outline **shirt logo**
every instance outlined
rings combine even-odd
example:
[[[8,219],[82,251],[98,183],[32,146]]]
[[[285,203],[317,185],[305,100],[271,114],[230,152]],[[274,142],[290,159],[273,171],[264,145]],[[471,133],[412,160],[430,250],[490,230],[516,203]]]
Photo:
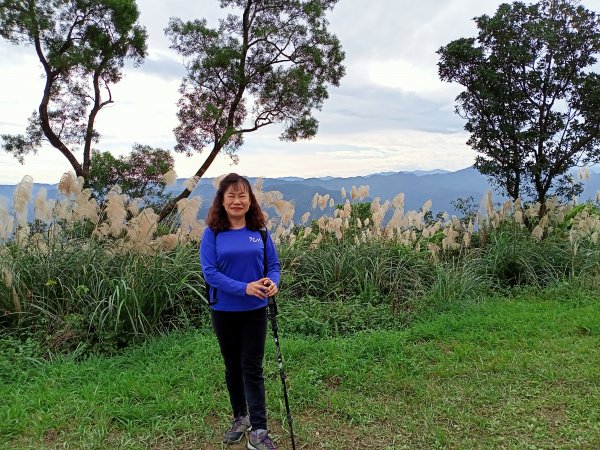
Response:
[[[262,242],[261,239],[262,238],[255,238],[250,236],[249,238],[250,242],[257,243]]]

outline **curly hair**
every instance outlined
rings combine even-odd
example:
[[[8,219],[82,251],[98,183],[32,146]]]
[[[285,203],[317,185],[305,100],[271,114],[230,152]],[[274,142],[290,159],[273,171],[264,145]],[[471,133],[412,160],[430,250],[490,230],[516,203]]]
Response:
[[[231,225],[225,209],[223,205],[225,191],[232,185],[238,185],[243,188],[249,193],[250,201],[250,206],[248,211],[245,216],[247,228],[254,231],[266,227],[266,222],[265,217],[252,190],[251,186],[248,179],[235,173],[228,173],[221,181],[214,198],[213,203],[208,213],[207,224],[213,231],[222,231],[230,229]]]

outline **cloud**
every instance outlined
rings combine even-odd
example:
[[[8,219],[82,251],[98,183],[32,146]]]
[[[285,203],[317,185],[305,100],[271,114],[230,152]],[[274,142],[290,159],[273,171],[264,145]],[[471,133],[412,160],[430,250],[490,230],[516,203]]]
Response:
[[[340,39],[347,52],[348,61],[376,61],[401,58],[421,63],[437,61],[435,51],[441,46],[456,38],[474,34],[475,30],[472,18],[483,13],[493,13],[502,2],[501,0],[456,0],[442,2],[438,0],[422,0],[415,2],[404,0],[379,0],[366,4],[356,1],[340,1],[330,15],[330,28]]]
[[[306,142],[289,143],[278,141],[281,127],[268,127],[247,137],[239,153],[240,165],[232,167],[227,156],[219,156],[209,171],[208,176],[234,170],[250,175],[281,176],[353,175],[385,171],[441,168],[452,170],[472,165],[473,153],[465,144],[464,122],[452,111],[457,88],[437,81],[437,49],[454,39],[477,34],[472,18],[483,13],[493,14],[501,0],[422,0],[416,3],[405,0],[379,0],[368,4],[354,0],[339,1],[329,16],[331,31],[339,37],[346,55],[347,74],[341,81],[341,88],[331,87],[322,111],[314,112],[320,123],[318,137]],[[202,2],[138,0],[142,23],[148,30],[148,56],[144,64],[137,68],[126,66],[124,79],[111,88],[115,103],[100,112],[96,124],[101,136],[99,149],[121,154],[129,151],[135,142],[172,150],[174,143],[172,130],[177,124],[176,116],[179,84],[185,70],[180,57],[169,48],[169,39],[163,34],[169,18],[174,16],[186,21],[206,17],[210,26],[215,27],[226,12],[220,9],[218,0]],[[0,108],[0,133],[23,133],[32,110],[37,109],[43,88],[42,71],[31,46],[16,47],[0,40],[0,85],[4,86]],[[37,156],[27,157],[25,166],[20,166],[10,155],[0,153],[0,182],[17,182],[26,174],[31,174],[36,181],[57,182],[63,172],[70,169],[68,162],[54,148],[43,148]],[[177,172],[182,176],[191,176],[204,161],[206,153],[189,158],[175,154]]]
[[[247,136],[245,144],[238,153],[240,162],[238,166],[230,166],[230,160],[223,156],[217,159],[206,176],[215,176],[232,170],[252,176],[321,176],[334,174],[340,176],[364,175],[384,171],[426,170],[443,168],[447,170],[458,170],[473,164],[474,152],[465,144],[467,137],[465,133],[442,134],[391,129],[381,131],[377,133],[356,131],[339,134],[320,134],[311,140],[293,143],[277,141],[276,131],[272,130]],[[197,168],[207,155],[203,155],[197,166],[188,165],[190,173],[182,176],[190,176],[192,167]]]
[[[22,45],[18,46],[4,40],[0,40],[0,61],[2,61],[2,70],[8,67],[15,66],[19,66],[20,64],[32,62],[32,60],[37,61],[35,57],[35,51],[31,45]],[[27,48],[29,51],[20,51],[19,48]]]
[[[453,102],[446,99],[427,98],[419,94],[372,84],[345,86],[338,89],[330,88],[330,98],[321,112],[316,114],[320,122],[319,133],[342,132],[356,130],[376,132],[379,130],[395,128],[405,130],[415,130],[439,133],[454,133],[462,130],[464,125],[463,120],[452,112]]]
[[[3,131],[9,128],[12,129],[20,129],[22,125],[21,123],[12,122],[8,122],[0,121],[0,130],[4,130]],[[4,102],[0,102],[0,104],[2,103]]]
[[[130,63],[127,67],[127,71],[130,72],[138,71],[145,74],[158,77],[168,81],[176,80],[181,81],[186,72],[182,61],[177,60],[174,52],[169,53],[165,53],[158,51],[151,52],[140,67],[134,68]]]

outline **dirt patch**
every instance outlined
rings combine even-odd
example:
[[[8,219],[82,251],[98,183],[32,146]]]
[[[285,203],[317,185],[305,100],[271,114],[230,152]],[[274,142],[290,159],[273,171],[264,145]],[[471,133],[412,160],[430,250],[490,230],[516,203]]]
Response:
[[[47,446],[51,446],[59,441],[60,435],[60,433],[55,430],[51,429],[44,432],[44,444]]]

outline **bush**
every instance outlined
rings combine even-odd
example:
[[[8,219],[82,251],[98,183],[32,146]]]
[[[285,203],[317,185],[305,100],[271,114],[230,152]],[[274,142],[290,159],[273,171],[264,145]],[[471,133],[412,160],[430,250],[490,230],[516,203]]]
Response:
[[[365,304],[385,303],[395,310],[401,310],[404,303],[412,298],[424,294],[432,283],[435,265],[427,254],[415,251],[403,245],[386,243],[378,240],[359,245],[344,241],[331,240],[313,249],[282,246],[280,253],[284,276],[281,288],[289,298],[313,297],[323,300],[340,301],[361,298]]]
[[[133,251],[115,252],[107,244],[93,240],[48,243],[47,251],[42,252],[30,247],[12,246],[10,271],[15,274],[12,283],[20,302],[19,311],[12,311],[13,324],[47,336],[46,345],[53,351],[72,350],[83,342],[91,347],[120,348],[135,340],[159,332],[205,322],[207,313],[201,312],[204,294],[196,248],[190,245],[179,246],[172,250],[149,255]]]

